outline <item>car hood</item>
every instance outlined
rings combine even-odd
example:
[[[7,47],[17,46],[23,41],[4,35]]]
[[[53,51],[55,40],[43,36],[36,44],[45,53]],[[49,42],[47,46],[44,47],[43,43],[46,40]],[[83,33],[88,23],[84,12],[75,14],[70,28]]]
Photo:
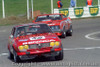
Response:
[[[49,26],[60,25],[60,23],[63,21],[61,20],[53,20],[49,21],[43,21],[39,23],[45,23],[49,25]]]
[[[61,43],[61,40],[54,34],[48,33],[44,33],[46,34],[36,35],[32,35],[28,36],[30,35],[26,36],[22,36],[15,38],[15,40],[18,46],[19,45],[25,45],[29,44],[27,45],[35,44],[44,43],[56,41],[60,41]]]

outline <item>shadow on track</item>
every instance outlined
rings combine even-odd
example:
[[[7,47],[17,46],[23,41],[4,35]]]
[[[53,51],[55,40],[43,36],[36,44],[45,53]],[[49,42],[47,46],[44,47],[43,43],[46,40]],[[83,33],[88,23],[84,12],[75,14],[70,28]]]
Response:
[[[46,62],[59,61],[63,61],[61,60],[55,60],[55,58],[53,57],[48,57],[40,56],[42,57],[37,57],[33,59],[29,60],[22,60],[19,62],[17,63],[35,63],[42,62]],[[11,60],[8,56],[7,58],[13,62],[14,62],[13,59],[13,57]]]

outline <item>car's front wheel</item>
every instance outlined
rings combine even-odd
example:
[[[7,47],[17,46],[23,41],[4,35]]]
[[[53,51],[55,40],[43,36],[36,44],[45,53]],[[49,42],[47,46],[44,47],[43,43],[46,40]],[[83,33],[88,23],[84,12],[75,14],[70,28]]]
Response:
[[[18,63],[16,62],[20,62],[20,58],[19,57],[15,51],[13,51],[13,54],[14,62]]]
[[[13,55],[9,50],[9,58],[12,59],[13,59]]]
[[[68,35],[71,36],[72,36],[73,31],[72,26],[71,26],[68,32]]]
[[[59,54],[58,56],[55,56],[55,59],[58,60],[63,60],[63,49]]]

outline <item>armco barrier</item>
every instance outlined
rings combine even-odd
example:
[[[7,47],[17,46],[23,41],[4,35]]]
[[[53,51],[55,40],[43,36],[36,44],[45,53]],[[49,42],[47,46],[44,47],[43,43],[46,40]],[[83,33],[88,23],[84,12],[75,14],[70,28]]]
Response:
[[[89,17],[100,16],[100,6],[86,6],[88,7],[84,7],[70,8],[66,8],[58,9],[54,9],[54,13],[60,13],[64,14],[64,15],[69,17],[72,18],[82,18]]]

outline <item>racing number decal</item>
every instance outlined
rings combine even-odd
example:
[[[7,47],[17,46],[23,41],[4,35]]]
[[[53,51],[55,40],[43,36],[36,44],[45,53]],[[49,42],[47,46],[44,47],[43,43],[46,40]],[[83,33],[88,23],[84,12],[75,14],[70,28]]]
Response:
[[[63,20],[60,24],[62,30],[63,28],[64,27],[66,22],[64,21]]]
[[[70,25],[71,22],[69,18],[66,20],[66,29],[69,29]]]
[[[67,29],[67,20],[63,21],[65,22],[65,29]]]
[[[30,40],[34,40],[41,39],[45,39],[45,37],[43,36],[40,36],[36,37],[30,37]]]

